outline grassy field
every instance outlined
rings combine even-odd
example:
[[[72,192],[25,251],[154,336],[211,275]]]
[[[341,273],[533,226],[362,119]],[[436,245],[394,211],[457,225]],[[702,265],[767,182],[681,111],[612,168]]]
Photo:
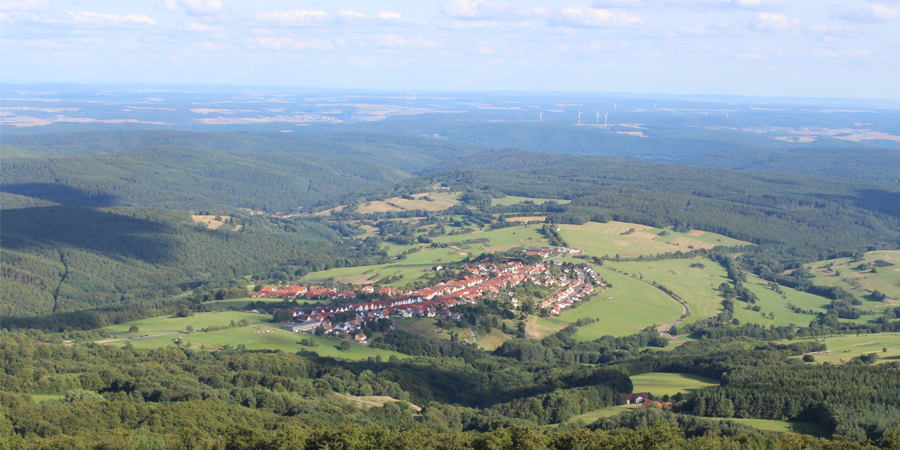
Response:
[[[545,335],[560,329],[584,317],[599,319],[599,321],[579,328],[572,338],[585,341],[597,339],[605,335],[622,336],[633,334],[648,326],[669,324],[682,314],[682,307],[664,293],[653,287],[615,272],[599,269],[598,274],[614,287],[598,294],[591,300],[574,309],[564,312],[561,316],[536,319],[528,331],[531,338],[535,335]]]
[[[128,336],[137,336],[160,333],[183,331],[189,325],[197,330],[211,326],[227,326],[232,320],[239,321],[244,318],[252,325],[273,325],[269,322],[272,316],[261,314],[234,312],[208,312],[185,318],[177,318],[164,316],[139,320],[122,324],[112,325],[103,329],[114,334],[124,333]],[[136,333],[127,333],[132,325],[139,327],[140,331]]]
[[[815,423],[800,421],[786,421],[755,419],[716,419],[719,420],[727,420],[748,425],[760,430],[787,433],[805,434],[820,437],[828,436],[821,426]]]
[[[720,312],[722,299],[717,288],[723,282],[731,283],[726,277],[726,272],[720,265],[702,257],[688,260],[674,260],[639,262],[605,262],[607,266],[661,285],[665,286],[685,301],[691,309],[692,316],[684,323],[692,323],[702,318],[714,316]],[[785,287],[781,288],[786,298],[769,289],[766,282],[750,274],[745,286],[759,297],[760,312],[746,310],[747,303],[737,302],[734,316],[742,323],[758,323],[766,325],[787,326],[792,323],[798,326],[806,326],[815,316],[796,313],[788,307],[788,302],[805,310],[813,310],[826,313],[830,300],[804,292]],[[876,319],[879,316],[864,316],[854,322],[864,322]],[[694,263],[701,263],[706,267],[700,268],[689,267]],[[768,315],[772,312],[776,313],[774,320]]]
[[[880,309],[887,305],[900,306],[900,251],[881,251],[869,252],[865,254],[864,261],[851,263],[851,258],[844,258],[813,263],[807,265],[816,277],[813,281],[816,285],[838,286],[843,287],[865,302],[863,308]],[[893,264],[895,266],[877,267],[874,273],[870,270],[857,270],[858,265],[866,263],[872,263],[878,260]],[[866,301],[873,290],[877,290],[890,297],[886,302]],[[825,266],[829,264],[834,264],[830,269]]]
[[[650,282],[654,282],[667,288],[677,295],[688,305],[691,311],[691,315],[684,323],[691,323],[702,318],[714,316],[720,312],[722,299],[718,294],[717,287],[723,282],[727,281],[725,270],[718,264],[704,258],[697,258],[688,260],[669,260],[646,262],[605,262],[605,266],[615,269]],[[693,268],[689,266],[694,263],[702,263],[704,268]],[[611,271],[606,270],[599,272],[604,277]],[[674,300],[669,298],[670,302],[677,305]]]
[[[581,225],[572,225],[564,224],[558,225],[561,237],[572,246],[585,250],[588,254],[593,256],[618,255],[629,258],[638,256],[705,248],[712,248],[719,245],[731,246],[748,244],[747,243],[712,233],[698,231],[693,233],[677,233],[670,229],[665,229],[669,233],[666,237],[658,234],[665,230],[637,224],[612,221],[608,223],[587,222]],[[636,231],[629,233],[632,228]]]
[[[643,407],[641,404],[634,404],[630,405],[623,405],[604,408],[592,411],[570,418],[565,424],[575,424],[583,426],[590,424],[601,418],[605,418],[614,416]]]
[[[330,279],[346,282],[353,282],[357,284],[366,284],[390,276],[403,275],[403,279],[385,286],[395,288],[404,286],[408,283],[413,282],[424,274],[424,270],[437,265],[460,261],[467,256],[458,251],[451,249],[433,249],[427,248],[421,251],[407,255],[407,259],[386,264],[369,266],[339,268],[309,274],[302,279],[302,283],[322,283]],[[392,251],[399,246],[392,246]],[[403,249],[396,249],[398,254]]]
[[[541,198],[532,198],[513,196],[507,196],[503,198],[496,198],[492,199],[492,205],[499,205],[508,206],[522,203],[526,201],[530,201],[535,203],[539,205],[545,203],[549,201],[554,201],[560,204],[566,204],[570,203],[570,200],[553,199]]]
[[[900,361],[900,333],[880,333],[855,336],[857,335],[842,335],[821,337],[817,340],[825,343],[831,353],[818,354],[814,355],[817,363],[829,362],[834,363],[845,362],[864,353],[877,353],[879,357],[879,363]],[[886,348],[887,352],[882,351]]]
[[[222,311],[230,310],[232,308],[239,310],[244,310],[248,303],[261,301],[265,303],[281,303],[283,299],[261,298],[241,298],[237,299],[232,299],[208,302],[211,307],[217,310]],[[299,304],[315,303],[319,300],[296,299]]]
[[[697,391],[705,389],[719,386],[719,382],[713,379],[692,374],[656,372],[632,376],[631,379],[634,385],[633,392],[648,392],[656,398],[660,398],[664,395],[672,396],[680,392],[684,395],[689,397],[694,395]]]
[[[31,394],[32,399],[37,403],[42,403],[47,401],[56,400],[60,400],[66,397],[64,395],[52,394]]]
[[[471,335],[470,330],[456,327],[453,327],[445,330],[437,328],[435,319],[415,317],[417,318],[396,319],[397,326],[402,330],[429,337],[450,340],[452,334],[458,334],[466,339],[470,339]],[[501,330],[495,327],[490,333],[476,333],[476,341],[479,346],[486,350],[492,351],[514,336],[508,334],[504,334]],[[514,326],[512,321],[504,321],[512,328]]]
[[[207,333],[197,332],[189,334],[181,332],[167,332],[159,336],[128,341],[113,342],[108,345],[124,346],[127,342],[137,348],[155,348],[176,346],[174,339],[182,339],[184,345],[190,344],[190,348],[207,349],[212,350],[227,345],[234,347],[242,345],[251,350],[280,350],[293,353],[303,349],[316,352],[320,355],[354,360],[363,359],[379,355],[386,360],[392,355],[402,358],[409,357],[400,353],[372,348],[351,342],[351,349],[342,353],[338,348],[341,340],[304,334],[291,333],[277,328],[278,324],[267,323],[262,325],[232,328]],[[318,347],[306,347],[299,344],[302,338],[311,338],[317,342]],[[136,336],[155,333],[147,333],[142,329]],[[263,329],[273,329],[270,333],[260,333]],[[126,328],[132,324],[122,324]],[[120,337],[130,337],[126,334]]]
[[[426,268],[459,261],[471,254],[477,255],[487,251],[488,247],[537,246],[548,246],[548,244],[538,232],[539,227],[524,225],[489,231],[478,231],[471,233],[455,235],[446,235],[433,238],[433,242],[446,244],[471,240],[487,239],[485,243],[461,244],[451,248],[433,249],[418,245],[409,246],[389,245],[388,254],[395,256],[407,250],[418,247],[424,250],[407,255],[406,259],[386,264],[369,266],[340,268],[308,274],[301,281],[305,283],[321,283],[331,279],[356,284],[367,284],[389,276],[403,275],[403,279],[385,286],[397,288],[419,279]]]

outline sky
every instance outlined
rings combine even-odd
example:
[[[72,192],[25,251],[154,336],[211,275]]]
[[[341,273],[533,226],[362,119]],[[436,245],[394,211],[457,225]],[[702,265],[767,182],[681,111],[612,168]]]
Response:
[[[507,2],[476,0],[333,0],[329,1],[243,0],[0,0],[0,83],[61,82],[135,84],[204,84],[409,91],[568,91],[900,99],[900,0],[515,0]]]

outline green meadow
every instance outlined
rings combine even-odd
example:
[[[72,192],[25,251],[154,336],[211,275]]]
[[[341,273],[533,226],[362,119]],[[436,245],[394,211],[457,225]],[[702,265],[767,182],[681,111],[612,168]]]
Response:
[[[843,335],[821,337],[816,340],[826,344],[830,353],[814,354],[816,363],[828,362],[833,363],[847,362],[852,358],[868,353],[876,353],[879,357],[879,363],[900,361],[900,333],[877,333],[879,334]],[[887,352],[882,351],[887,348]]]
[[[884,307],[887,303],[870,301],[869,297],[872,291],[878,290],[889,297],[887,304],[900,307],[900,251],[877,251],[865,253],[863,261],[851,262],[851,258],[844,258],[822,261],[808,264],[816,278],[812,281],[817,285],[839,286],[849,291],[864,302],[863,308],[879,309]],[[893,266],[875,267],[875,271],[870,270],[862,270],[858,268],[861,264],[873,263],[877,261],[894,265]]]
[[[727,282],[726,272],[720,265],[705,258],[699,257],[694,259],[684,260],[669,260],[638,262],[621,262],[605,261],[604,266],[618,270],[651,283],[655,282],[669,289],[685,302],[690,309],[691,315],[684,323],[692,323],[700,319],[717,315],[722,309],[721,305],[722,299],[719,295],[718,286],[723,282]],[[705,267],[689,267],[695,263],[701,263]],[[611,272],[607,270],[599,272],[604,276]],[[673,299],[667,297],[669,302],[678,305]]]
[[[616,255],[627,258],[680,251],[686,252],[694,249],[709,248],[722,245],[729,246],[746,245],[748,243],[712,233],[699,231],[693,234],[687,233],[676,233],[671,228],[661,229],[638,224],[612,221],[607,223],[590,222],[580,225],[558,224],[560,236],[571,246],[585,250],[589,255],[614,257]],[[659,236],[664,231],[668,232],[667,236]]]
[[[693,396],[697,391],[720,386],[717,380],[692,374],[678,373],[669,373],[655,372],[632,376],[631,377],[633,384],[633,392],[648,392],[658,399],[665,395],[673,396],[679,392],[688,397]]]
[[[184,331],[187,326],[191,326],[196,330],[212,326],[228,326],[232,320],[236,322],[245,319],[252,325],[261,325],[270,326],[271,316],[262,314],[222,311],[224,312],[215,312],[199,313],[191,317],[180,318],[164,316],[149,318],[107,327],[103,329],[114,334],[123,334],[127,337],[159,333]],[[140,329],[138,333],[128,333],[130,326],[136,326]]]
[[[496,198],[492,199],[492,205],[498,205],[507,206],[524,203],[524,202],[529,201],[539,205],[551,201],[561,204],[566,204],[570,203],[570,200],[539,198],[533,198],[514,196],[507,196],[503,198]]]
[[[585,341],[597,339],[605,335],[622,336],[633,334],[649,326],[669,324],[682,314],[682,307],[673,299],[654,287],[620,274],[608,270],[596,269],[598,274],[614,287],[600,293],[596,293],[592,299],[571,310],[564,311],[561,316],[536,319],[536,325],[547,329],[556,330],[587,316],[600,321],[582,327],[573,335],[574,339]]]

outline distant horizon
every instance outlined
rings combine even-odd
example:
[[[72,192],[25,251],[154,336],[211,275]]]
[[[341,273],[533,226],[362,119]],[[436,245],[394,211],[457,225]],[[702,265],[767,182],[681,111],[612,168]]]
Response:
[[[170,83],[87,82],[41,81],[35,82],[11,81],[3,80],[1,90],[7,95],[6,90],[21,87],[57,86],[104,88],[112,88],[130,92],[140,92],[144,90],[155,92],[190,93],[206,91],[227,92],[238,89],[295,92],[332,92],[348,94],[372,94],[401,95],[405,93],[420,95],[452,94],[509,95],[537,96],[542,95],[578,95],[613,98],[625,98],[629,97],[689,100],[694,99],[711,102],[725,102],[741,100],[766,102],[777,101],[786,101],[792,103],[800,103],[808,101],[836,101],[840,102],[857,101],[889,103],[898,102],[895,107],[900,108],[900,97],[894,98],[822,96],[793,96],[705,93],[640,92],[624,91],[537,90],[447,89],[429,89],[409,90],[343,87],[330,87],[278,85],[264,85],[246,84],[174,82]]]

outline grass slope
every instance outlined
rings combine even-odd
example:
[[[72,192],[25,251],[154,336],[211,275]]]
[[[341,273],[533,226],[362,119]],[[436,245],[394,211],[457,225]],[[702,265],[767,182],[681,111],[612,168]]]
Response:
[[[679,392],[686,396],[692,396],[699,390],[711,388],[719,386],[719,382],[713,379],[692,374],[676,373],[666,373],[657,372],[632,376],[631,379],[634,387],[632,392],[648,392],[656,398],[660,398],[665,395],[673,396]]]
[[[594,256],[617,255],[628,258],[680,251],[689,251],[693,249],[710,248],[721,245],[728,246],[746,245],[746,242],[707,232],[690,234],[674,232],[671,228],[665,229],[669,235],[658,236],[664,230],[643,225],[630,223],[612,221],[607,223],[590,222],[580,225],[561,224],[559,233],[571,246],[579,248]],[[636,231],[627,234],[632,228]]]

